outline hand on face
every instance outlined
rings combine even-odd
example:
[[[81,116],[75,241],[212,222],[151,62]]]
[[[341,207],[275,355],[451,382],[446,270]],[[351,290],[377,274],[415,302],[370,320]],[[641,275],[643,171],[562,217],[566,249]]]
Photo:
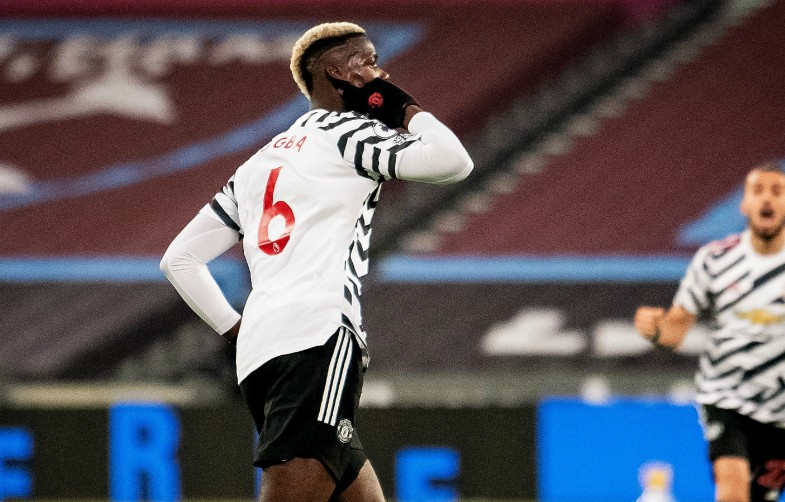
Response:
[[[415,99],[388,80],[389,74],[377,66],[377,55],[372,43],[364,36],[351,39],[327,55],[330,59],[327,69],[327,76],[343,103],[344,109],[357,112],[380,121],[392,129],[406,128],[408,121],[415,112],[420,110]],[[413,105],[417,105],[416,109],[408,110]]]

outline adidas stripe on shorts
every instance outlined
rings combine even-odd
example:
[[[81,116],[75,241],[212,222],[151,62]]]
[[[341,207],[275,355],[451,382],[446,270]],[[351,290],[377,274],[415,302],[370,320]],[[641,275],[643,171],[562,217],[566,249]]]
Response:
[[[362,354],[354,335],[342,326],[324,345],[277,357],[265,363],[240,383],[243,398],[252,416],[260,437],[253,465],[263,468],[297,458],[312,458],[320,460],[336,480],[337,488],[340,492],[353,482],[367,458],[354,426],[364,375]]]

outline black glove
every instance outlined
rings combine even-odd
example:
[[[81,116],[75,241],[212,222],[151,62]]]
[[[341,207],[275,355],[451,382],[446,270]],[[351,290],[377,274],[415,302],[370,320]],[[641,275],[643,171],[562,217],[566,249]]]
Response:
[[[364,87],[359,88],[347,83],[340,86],[344,91],[342,97],[348,110],[355,111],[377,120],[394,129],[403,128],[406,107],[410,105],[419,105],[411,96],[391,82],[380,78],[377,78],[367,83]]]

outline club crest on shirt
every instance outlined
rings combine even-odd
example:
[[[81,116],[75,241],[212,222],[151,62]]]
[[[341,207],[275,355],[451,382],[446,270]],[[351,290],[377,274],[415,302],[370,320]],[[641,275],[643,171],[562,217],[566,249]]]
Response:
[[[721,422],[711,422],[706,425],[704,432],[704,436],[707,441],[713,441],[719,438],[723,434],[724,430],[724,424]]]
[[[353,433],[353,427],[351,421],[347,419],[343,419],[338,423],[337,428],[337,436],[339,441],[343,443],[348,443],[352,439]]]
[[[374,121],[372,127],[374,134],[379,137],[384,138],[390,138],[399,134],[395,129],[392,129],[383,124],[379,122]]]

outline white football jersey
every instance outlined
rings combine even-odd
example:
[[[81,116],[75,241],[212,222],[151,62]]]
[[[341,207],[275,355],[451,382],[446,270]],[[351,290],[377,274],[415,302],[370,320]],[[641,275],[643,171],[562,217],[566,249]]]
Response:
[[[471,164],[460,173],[453,172],[447,177],[439,172],[431,181],[418,170],[418,162],[427,173],[422,150],[425,146],[419,134],[402,134],[354,112],[340,113],[317,109],[304,114],[286,131],[276,136],[241,166],[223,189],[201,212],[219,220],[242,234],[244,254],[250,270],[252,290],[244,308],[237,350],[237,368],[239,381],[271,358],[323,344],[342,325],[356,334],[362,348],[367,344],[360,310],[361,278],[367,274],[372,217],[379,198],[382,181],[398,177],[398,169],[408,169],[423,181],[448,182],[464,178],[472,168]],[[448,130],[429,114],[420,112],[411,120],[410,131],[416,120],[427,128],[435,123],[440,129]]]
[[[696,378],[698,386],[697,402],[737,411],[761,422],[785,425],[785,249],[772,255],[759,255],[752,247],[750,233],[746,232],[704,246],[696,253],[675,297],[674,303],[697,315],[702,313],[708,316],[713,325],[713,331],[706,349],[699,359],[699,371]]]

